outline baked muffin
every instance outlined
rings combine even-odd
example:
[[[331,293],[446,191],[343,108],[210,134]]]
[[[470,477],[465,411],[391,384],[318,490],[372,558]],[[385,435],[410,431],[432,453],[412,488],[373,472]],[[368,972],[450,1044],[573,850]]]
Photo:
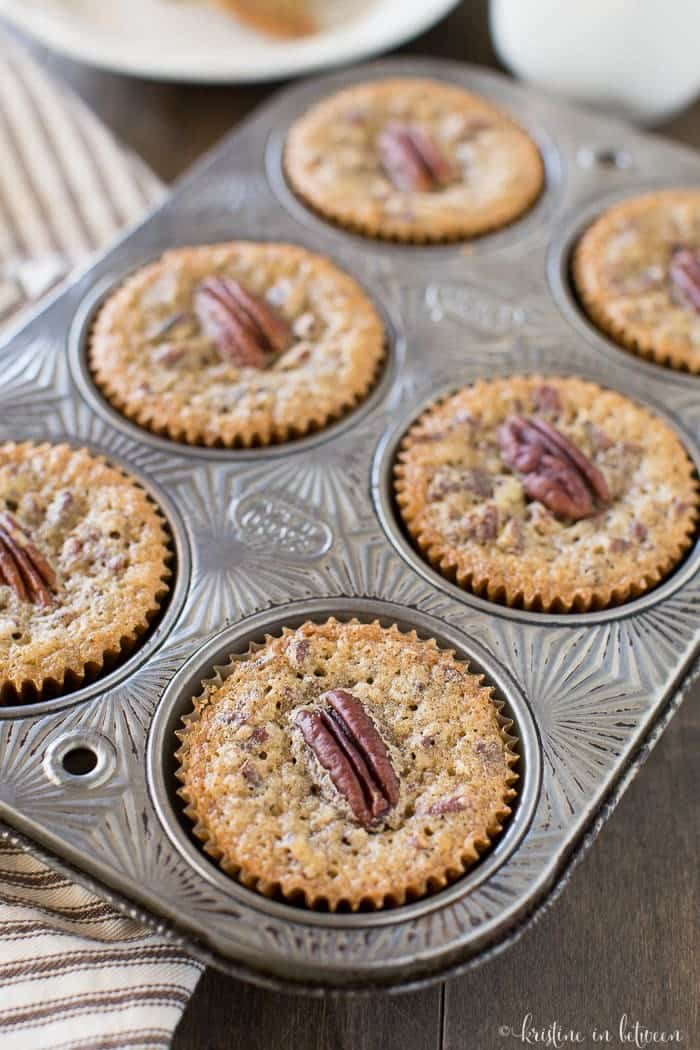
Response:
[[[577,378],[524,376],[478,382],[426,411],[403,439],[395,471],[396,498],[401,517],[422,553],[442,574],[475,594],[519,608],[563,612],[599,609],[624,602],[654,587],[676,567],[690,546],[696,529],[698,494],[693,464],[675,431],[648,410],[617,393]]]
[[[274,36],[287,37],[297,37],[312,34],[318,28],[310,0],[209,0],[216,5],[224,9],[255,28]]]
[[[294,246],[268,243],[237,242],[172,250],[128,278],[108,299],[98,315],[90,339],[89,359],[96,383],[114,406],[137,424],[178,441],[209,446],[251,446],[287,441],[323,427],[355,406],[374,384],[385,353],[383,326],[374,307],[356,282],[324,258]]]
[[[321,215],[347,229],[373,237],[413,242],[445,242],[474,237],[507,225],[527,211],[539,195],[543,185],[543,164],[535,143],[507,115],[483,99],[449,83],[424,79],[390,79],[356,85],[315,104],[290,130],[285,150],[285,167],[289,181],[298,196]]]
[[[473,864],[508,818],[515,783],[513,740],[487,686],[450,652],[440,651],[435,643],[374,623],[306,623],[232,661],[224,678],[207,683],[180,733],[179,777],[187,814],[207,852],[245,886],[315,908],[355,909],[397,905],[443,887]]]
[[[66,445],[32,444],[0,444],[0,703],[42,699],[76,687],[112,665],[135,648],[157,614],[169,590],[168,541],[163,518],[143,489],[131,478],[85,450],[75,450]]]
[[[652,193],[623,201],[604,212],[583,235],[575,251],[573,262],[574,284],[584,308],[594,323],[623,347],[661,364],[700,373],[700,189],[678,189]]]

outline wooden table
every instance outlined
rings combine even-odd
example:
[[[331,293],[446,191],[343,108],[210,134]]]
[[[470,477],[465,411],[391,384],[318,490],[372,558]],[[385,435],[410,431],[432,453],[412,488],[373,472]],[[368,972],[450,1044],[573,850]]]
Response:
[[[540,1029],[553,1023],[583,1032],[590,1047],[592,1027],[614,1031],[613,1047],[619,1047],[618,1024],[623,1013],[656,1031],[680,1029],[685,1050],[700,1049],[697,991],[700,986],[696,933],[699,895],[697,826],[700,800],[697,758],[700,751],[700,688],[687,700],[589,854],[577,868],[567,889],[540,921],[513,948],[462,979],[421,992],[396,997],[378,996],[356,1001],[306,999],[258,990],[209,971],[203,978],[174,1040],[174,1050],[381,1050],[507,1050],[524,1044],[498,1033],[501,1026],[519,1027],[528,1012]],[[98,114],[166,180],[172,180],[266,96],[270,87],[198,87],[155,84],[99,73],[56,58],[36,48],[42,60],[72,85]],[[488,38],[486,0],[462,3],[450,16],[404,51],[428,54],[498,66]],[[661,130],[700,149],[700,103]]]

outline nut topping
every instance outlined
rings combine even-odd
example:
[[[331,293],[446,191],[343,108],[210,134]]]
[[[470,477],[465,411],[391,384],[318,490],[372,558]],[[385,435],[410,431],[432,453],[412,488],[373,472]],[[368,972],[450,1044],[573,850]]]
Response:
[[[499,436],[502,458],[507,465],[522,476],[525,490],[529,497],[540,502],[558,518],[575,521],[596,515],[599,505],[610,503],[610,493],[604,477],[595,465],[563,434],[544,420],[512,416],[500,427]]]
[[[435,191],[454,180],[455,172],[451,163],[431,136],[421,128],[411,124],[391,123],[382,130],[377,141],[378,152],[382,166],[393,185],[399,190],[424,192]]]
[[[10,513],[3,511],[0,515],[0,583],[10,586],[20,600],[47,606],[53,603],[53,591],[56,586],[56,577],[54,571],[36,547],[28,534]]]
[[[347,802],[354,816],[365,828],[375,824],[397,804],[399,797],[399,781],[391,763],[387,749],[373,722],[358,699],[349,692],[340,689],[327,691],[319,698],[329,706],[319,710],[300,709],[294,719],[305,741],[323,768],[327,770],[335,787]]]
[[[448,798],[443,798],[428,806],[425,811],[427,815],[436,816],[453,813],[460,812],[466,809],[464,801],[459,797],[452,797]]]
[[[293,340],[289,326],[264,300],[248,292],[235,280],[221,277],[205,279],[199,286],[195,296],[195,312],[205,334],[214,341],[222,359],[241,367],[265,368],[272,356],[282,353],[289,348]]]
[[[683,295],[696,312],[700,312],[700,254],[687,248],[678,248],[673,251],[670,262],[668,274],[672,283]]]

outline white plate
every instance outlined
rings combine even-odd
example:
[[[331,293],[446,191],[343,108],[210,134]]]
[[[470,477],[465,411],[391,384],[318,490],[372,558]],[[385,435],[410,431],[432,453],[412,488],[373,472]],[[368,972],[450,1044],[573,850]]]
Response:
[[[317,35],[300,40],[278,41],[248,29],[229,16],[196,0],[0,0],[0,14],[47,46],[83,62],[116,71],[157,79],[205,82],[255,82],[305,74],[318,69],[367,57],[395,46],[427,29],[458,3],[453,0],[317,0],[324,27]]]

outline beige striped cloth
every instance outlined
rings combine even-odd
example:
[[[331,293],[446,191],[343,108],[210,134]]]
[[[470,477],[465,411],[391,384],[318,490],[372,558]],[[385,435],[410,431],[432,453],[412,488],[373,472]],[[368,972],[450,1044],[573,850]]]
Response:
[[[0,1050],[151,1050],[169,1047],[174,1030],[200,975],[202,967],[165,939],[154,936],[20,849],[0,839]],[[134,222],[163,192],[163,187],[139,159],[124,150],[84,106],[44,74],[0,29],[0,335],[8,332],[41,296],[59,283],[124,226]]]
[[[96,249],[108,243],[122,227],[134,223],[164,192],[162,185],[139,158],[127,152],[79,101],[64,91],[0,30],[0,323],[6,322],[26,304],[34,301],[62,279]]]

